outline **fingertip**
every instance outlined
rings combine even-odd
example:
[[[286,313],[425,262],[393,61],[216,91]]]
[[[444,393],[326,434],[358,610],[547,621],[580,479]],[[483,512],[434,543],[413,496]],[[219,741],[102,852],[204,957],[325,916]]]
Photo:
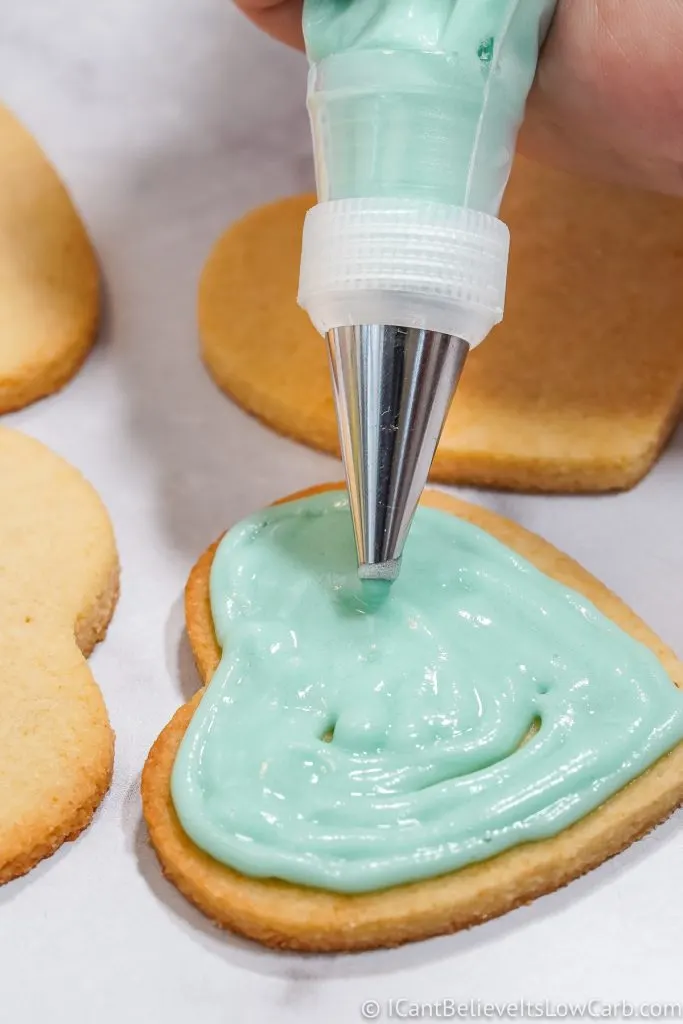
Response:
[[[273,38],[295,49],[304,50],[304,43],[302,21],[303,0],[235,0],[237,7],[260,29]]]

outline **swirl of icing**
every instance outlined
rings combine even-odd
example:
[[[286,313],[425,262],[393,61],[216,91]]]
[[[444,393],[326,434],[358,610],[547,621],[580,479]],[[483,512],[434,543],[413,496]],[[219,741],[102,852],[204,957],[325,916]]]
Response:
[[[487,858],[515,845],[552,836],[589,813],[683,739],[683,699],[652,652],[618,628],[583,597],[568,590],[479,528],[433,508],[418,509],[399,580],[391,586],[359,583],[346,494],[336,490],[274,507],[230,530],[216,552],[211,573],[211,599],[216,635],[225,653],[183,739],[172,773],[171,793],[182,827],[199,847],[242,873],[350,893],[368,891],[435,876]]]

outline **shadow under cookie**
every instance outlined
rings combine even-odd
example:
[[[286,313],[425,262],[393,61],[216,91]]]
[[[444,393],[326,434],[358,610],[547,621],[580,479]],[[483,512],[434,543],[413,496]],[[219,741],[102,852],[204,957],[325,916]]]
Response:
[[[602,492],[632,487],[651,469],[677,421],[683,402],[683,329],[681,325],[680,281],[683,275],[683,201],[584,182],[518,158],[500,215],[511,228],[512,244],[505,320],[469,358],[432,467],[432,481],[541,492]],[[241,406],[281,434],[327,452],[338,454],[337,432],[325,344],[296,303],[302,224],[314,197],[300,195],[257,209],[222,235],[205,266],[199,292],[199,325],[203,360],[217,384]]]

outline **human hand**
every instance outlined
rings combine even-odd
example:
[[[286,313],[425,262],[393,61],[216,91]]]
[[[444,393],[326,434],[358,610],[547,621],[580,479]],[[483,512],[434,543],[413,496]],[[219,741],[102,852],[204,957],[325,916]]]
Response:
[[[683,2],[679,0],[561,0],[544,49],[520,137],[521,152],[571,172],[683,196]],[[302,0],[237,0],[237,4],[261,29],[292,46],[303,48],[301,21]]]
[[[576,173],[683,196],[683,4],[677,0],[560,0],[553,25],[543,52],[520,138],[520,149],[535,158]]]
[[[261,29],[271,36],[288,45],[303,50],[304,44],[302,26],[302,16],[303,0],[235,0],[238,7]]]

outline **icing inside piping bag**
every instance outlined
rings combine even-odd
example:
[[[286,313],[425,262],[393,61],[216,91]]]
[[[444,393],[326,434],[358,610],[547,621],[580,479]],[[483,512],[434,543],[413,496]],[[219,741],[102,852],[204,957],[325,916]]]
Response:
[[[556,0],[361,0],[305,0],[303,26],[311,70],[308,91],[319,201],[365,198],[417,199],[471,208],[496,216],[510,172],[518,132]]]
[[[364,892],[435,876],[493,856],[520,843],[552,836],[591,812],[683,739],[683,699],[652,652],[618,628],[581,595],[569,591],[482,530],[447,513],[420,507],[407,543],[402,574],[390,588],[358,581],[351,521],[346,493],[333,491],[273,507],[242,522],[226,534],[215,555],[211,576],[211,606],[223,658],[183,738],[172,773],[172,797],[183,828],[200,848],[243,873],[348,893]]]

